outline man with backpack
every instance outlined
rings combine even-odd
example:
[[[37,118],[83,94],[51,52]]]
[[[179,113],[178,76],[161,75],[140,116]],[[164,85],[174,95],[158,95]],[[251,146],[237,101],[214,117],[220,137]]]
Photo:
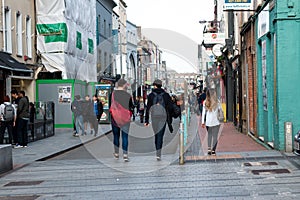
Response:
[[[0,105],[0,111],[1,115],[0,120],[0,144],[3,144],[5,130],[7,129],[9,144],[12,144],[12,138],[13,128],[15,125],[17,113],[16,114],[16,109],[14,105],[10,103],[10,99],[9,96],[6,95],[4,98],[4,103]]]
[[[161,149],[162,151],[164,132],[165,134],[166,123],[168,123],[168,125],[170,132],[173,132],[172,124],[172,116],[170,116],[170,110],[172,103],[170,95],[163,89],[161,88],[162,86],[162,81],[158,79],[153,82],[153,84],[154,88],[147,98],[147,103],[145,119],[145,126],[149,126],[149,116],[151,116],[152,124],[152,126],[155,136],[156,158],[158,162],[159,161],[161,160]]]

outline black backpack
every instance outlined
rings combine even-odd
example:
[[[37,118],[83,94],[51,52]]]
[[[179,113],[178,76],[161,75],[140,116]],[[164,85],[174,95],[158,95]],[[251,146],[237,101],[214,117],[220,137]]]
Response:
[[[172,117],[175,118],[179,117],[181,114],[181,110],[180,105],[179,107],[176,103],[176,101],[171,103],[173,104],[171,105],[172,107]]]
[[[153,104],[151,108],[151,116],[154,117],[166,117],[166,112],[164,98],[163,99],[164,92],[157,94],[159,93],[153,92],[154,96],[153,100]]]
[[[4,121],[12,121],[14,118],[14,109],[12,105],[10,104],[6,104],[4,110],[3,117]]]

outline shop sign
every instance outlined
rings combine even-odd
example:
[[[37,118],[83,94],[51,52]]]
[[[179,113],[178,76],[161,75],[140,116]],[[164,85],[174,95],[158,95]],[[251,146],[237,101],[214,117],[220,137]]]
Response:
[[[204,43],[205,44],[225,44],[225,33],[204,33],[203,37]]]
[[[224,10],[250,10],[252,7],[252,0],[225,0],[224,6]]]

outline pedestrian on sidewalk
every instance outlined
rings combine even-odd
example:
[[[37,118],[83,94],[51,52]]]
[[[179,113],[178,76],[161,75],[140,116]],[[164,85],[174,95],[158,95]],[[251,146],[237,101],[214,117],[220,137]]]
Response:
[[[103,106],[102,102],[98,99],[97,95],[95,95],[93,96],[94,112],[97,118],[98,123],[100,123],[100,120],[103,113]]]
[[[113,135],[114,152],[113,154],[116,159],[120,158],[119,157],[120,137],[121,134],[122,136],[122,142],[123,158],[125,162],[129,162],[128,153],[128,135],[130,127],[130,123],[132,112],[132,110],[134,107],[131,96],[127,91],[128,87],[128,85],[127,81],[123,79],[118,79],[120,80],[116,83],[116,87],[112,93],[111,98],[110,113],[111,111],[111,123]],[[122,117],[127,119],[126,121],[122,121]],[[114,109],[118,106],[119,110]]]
[[[75,130],[73,134],[74,137],[78,137],[79,136],[79,132],[84,133],[83,121],[82,114],[82,106],[80,101],[81,97],[80,95],[76,95],[74,100],[71,104],[71,111],[73,112],[74,116],[75,126],[74,124]]]
[[[144,123],[144,117],[145,111],[144,113],[145,108],[145,104],[143,98],[144,97],[140,97],[138,101],[138,111],[140,118],[140,123]]]
[[[208,89],[206,95],[206,99],[203,104],[203,108],[202,115],[207,117],[202,117],[202,128],[206,128],[208,132],[208,155],[216,155],[216,150],[218,142],[218,136],[220,125],[220,123],[217,116],[218,116],[218,111],[220,104],[218,100],[217,95],[215,89]]]
[[[12,104],[15,106],[16,110],[20,99],[20,97],[18,97],[18,91],[14,89],[12,91],[11,89]],[[12,145],[16,145],[18,142],[18,136],[17,129],[18,119],[17,117],[15,124],[15,126],[13,126],[13,131],[12,133],[13,137],[13,141]]]
[[[200,114],[202,114],[203,108],[203,102],[204,102],[206,98],[206,94],[207,90],[205,87],[202,92],[199,96],[198,98],[198,102]]]
[[[17,126],[18,140],[18,144],[16,144],[15,148],[23,147],[27,147],[28,141],[28,136],[27,127],[30,115],[29,112],[29,100],[27,96],[25,96],[25,92],[23,91],[19,91],[18,95],[20,98],[17,108],[17,115],[18,121]]]
[[[85,99],[82,103],[82,113],[84,125],[84,133],[82,133],[82,135],[86,135],[87,133],[87,128],[88,124],[89,124],[91,132],[90,131],[91,135],[92,135],[96,136],[98,132],[98,123],[97,118],[94,112],[94,105],[93,103],[90,99],[89,95],[87,95],[86,94]],[[94,134],[93,132],[94,130]]]
[[[157,161],[161,161],[161,151],[162,151],[164,132],[165,134],[166,123],[168,123],[168,125],[170,132],[173,132],[172,123],[172,118],[169,111],[171,107],[172,101],[170,95],[163,89],[162,88],[162,81],[158,79],[153,82],[153,84],[154,88],[147,98],[147,105],[145,119],[145,126],[149,126],[149,116],[151,115],[152,124],[152,128],[154,132],[155,136],[156,157]]]
[[[8,95],[4,96],[4,100],[3,104],[0,105],[0,114],[1,112],[0,119],[0,144],[4,144],[4,136],[6,128],[8,128],[7,129],[9,144],[12,144],[13,126],[14,128],[16,120],[17,112],[15,107],[11,102],[10,104],[10,99]]]

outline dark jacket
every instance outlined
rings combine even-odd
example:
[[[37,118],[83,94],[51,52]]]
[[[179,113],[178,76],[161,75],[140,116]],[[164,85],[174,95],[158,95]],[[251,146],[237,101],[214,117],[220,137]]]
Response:
[[[167,120],[168,124],[172,123],[172,117],[170,117],[170,112],[172,105],[171,107],[172,101],[170,95],[161,88],[154,88],[150,94],[148,95],[147,102],[146,112],[145,119],[145,123],[149,123],[149,119],[150,109],[153,104],[153,101],[155,96],[153,92],[157,93],[158,94],[162,94],[160,93],[164,92],[163,97],[165,105],[165,107],[167,115]]]
[[[17,117],[20,118],[28,118],[28,120],[30,116],[29,113],[29,102],[27,97],[23,97],[19,99],[17,110]]]
[[[103,106],[102,102],[97,99],[97,109],[98,115],[100,115],[101,116],[103,112]],[[93,103],[95,103],[94,101]]]
[[[79,100],[74,100],[71,104],[71,110],[74,114],[75,117],[82,115],[82,106]]]

